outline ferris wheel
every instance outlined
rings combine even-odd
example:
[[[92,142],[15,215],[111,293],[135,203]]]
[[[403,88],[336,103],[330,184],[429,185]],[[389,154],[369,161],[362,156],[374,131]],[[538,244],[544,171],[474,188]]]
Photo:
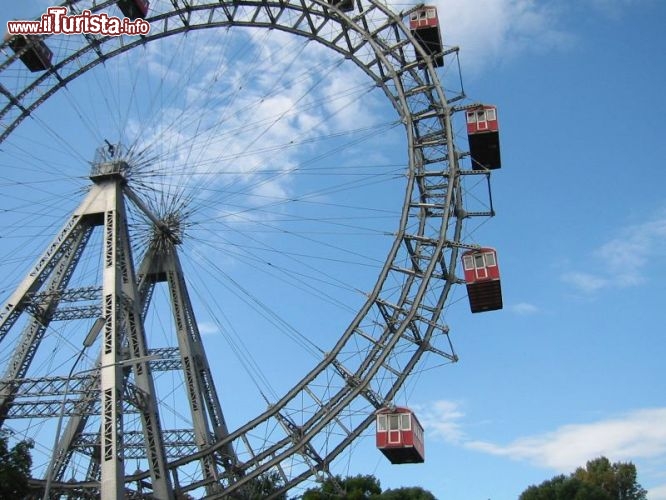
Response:
[[[62,3],[70,14],[145,19],[151,30],[142,34],[115,36],[86,33],[7,37],[0,48],[0,142],[4,175],[1,238],[4,307],[0,312],[0,418],[3,429],[35,440],[35,492],[79,498],[171,498],[186,494],[209,498],[264,496],[267,478],[275,497],[310,479],[328,477],[339,459],[377,419],[392,409],[413,372],[428,358],[440,364],[458,361],[443,317],[457,284],[466,283],[474,312],[501,308],[495,251],[471,243],[469,225],[495,215],[489,194],[490,170],[500,167],[495,108],[465,101],[457,65],[457,47],[443,47],[435,9],[418,6],[398,13],[376,0],[341,1],[152,0],[70,0]],[[455,146],[469,136],[471,152]],[[465,252],[465,275],[455,272]]]

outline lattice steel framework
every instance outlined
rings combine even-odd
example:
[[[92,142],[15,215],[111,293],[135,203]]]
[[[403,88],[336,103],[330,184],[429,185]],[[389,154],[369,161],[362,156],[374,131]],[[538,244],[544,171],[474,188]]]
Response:
[[[465,218],[492,216],[492,211],[466,212],[462,184],[465,176],[488,174],[459,168],[462,154],[453,144],[452,115],[467,106],[453,106],[463,95],[445,96],[432,60],[415,41],[403,21],[408,12],[395,13],[377,0],[356,0],[354,12],[345,13],[322,0],[256,1],[152,0],[150,13],[151,33],[145,37],[71,36],[66,44],[57,44],[58,34],[45,39],[55,48],[53,67],[42,73],[30,75],[6,44],[0,48],[0,143],[51,95],[105,60],[159,38],[212,27],[247,26],[281,30],[312,39],[339,53],[362,69],[384,92],[404,124],[408,148],[406,192],[394,241],[372,291],[336,344],[304,378],[265,411],[237,429],[227,429],[198,331],[177,252],[180,236],[177,227],[153,214],[132,190],[124,159],[107,158],[92,172],[93,185],[87,197],[0,313],[0,343],[22,315],[27,317],[20,344],[2,378],[0,412],[2,418],[70,416],[54,454],[49,488],[82,497],[99,495],[108,498],[148,494],[163,498],[204,488],[209,499],[240,493],[267,472],[279,475],[282,493],[308,478],[329,473],[330,463],[372,423],[375,410],[388,404],[428,350],[454,362],[458,360],[440,316],[452,286],[461,282],[455,271],[460,247],[474,247],[460,240]],[[103,338],[97,371],[32,380],[24,377],[50,321],[97,317],[83,344]],[[158,416],[151,373],[160,370],[178,370],[184,373],[194,429],[162,429]],[[155,283],[168,282],[179,345],[155,350],[148,345],[141,320]],[[102,286],[70,290],[68,280],[94,228],[103,228],[105,271]],[[128,199],[154,223],[155,236],[137,271],[133,267],[125,212]],[[65,481],[66,466],[75,452],[91,459],[85,479]],[[62,3],[74,11],[106,11],[116,1],[72,0]],[[122,433],[123,418],[134,413],[141,417],[141,432]],[[126,472],[123,460],[136,457],[147,459],[147,467],[132,474]],[[100,416],[100,432],[84,432],[89,414]],[[195,463],[201,472],[196,480],[184,479]],[[444,58],[456,57],[457,47],[443,53]],[[399,292],[386,283],[402,283]]]

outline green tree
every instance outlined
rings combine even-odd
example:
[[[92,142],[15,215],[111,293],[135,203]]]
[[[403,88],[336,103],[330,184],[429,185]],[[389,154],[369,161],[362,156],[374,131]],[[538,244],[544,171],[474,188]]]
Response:
[[[358,475],[349,477],[343,479],[339,476],[335,476],[334,480],[329,479],[323,482],[318,488],[307,489],[303,496],[303,500],[345,499],[346,500],[361,500],[373,498],[377,498],[382,491],[378,479],[371,475]],[[345,493],[340,493],[340,489]]]
[[[231,498],[241,500],[262,500],[282,488],[284,483],[277,472],[268,472],[250,481],[239,489],[240,491],[230,496]],[[278,500],[286,500],[287,496],[286,493],[282,493],[275,497]]]
[[[646,492],[637,481],[637,471],[635,465],[631,463],[625,463],[619,462],[611,464],[609,460],[605,457],[601,457],[587,462],[585,469],[579,467],[573,475],[585,483],[594,485],[606,492],[612,500],[642,500],[646,498]]]
[[[558,475],[549,480],[545,481],[538,486],[531,486],[520,495],[520,500],[569,500],[577,498],[582,486],[579,480],[562,475]]]
[[[646,492],[637,481],[637,472],[635,466],[631,463],[611,463],[605,456],[588,461],[585,468],[580,467],[573,473],[568,476],[559,475],[536,486],[530,486],[520,495],[519,500],[646,500]]]
[[[371,475],[358,475],[343,479],[337,475],[333,480],[329,479],[323,482],[319,487],[307,490],[302,497],[303,500],[329,500],[333,499],[346,500],[364,500],[368,499],[377,500],[436,500],[435,496],[428,491],[420,487],[405,487],[396,489],[392,489],[382,492],[379,480],[375,477]]]
[[[385,500],[436,500],[436,497],[430,492],[420,487],[404,487],[396,489],[391,489],[387,490],[380,495],[378,499]]]
[[[19,442],[10,449],[8,442],[8,435],[4,432],[0,434],[0,498],[22,498],[27,495],[29,489],[28,484],[32,462],[30,451],[33,447],[33,442],[24,440]]]

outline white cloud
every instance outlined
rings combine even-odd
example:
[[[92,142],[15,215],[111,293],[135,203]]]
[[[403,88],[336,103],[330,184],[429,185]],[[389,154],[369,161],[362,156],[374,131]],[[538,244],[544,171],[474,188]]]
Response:
[[[617,276],[622,285],[634,285],[643,281],[642,272],[651,257],[655,255],[666,256],[666,217],[664,217],[622,230],[619,236],[605,244],[598,250],[597,254],[600,259],[607,264],[612,274]]]
[[[460,403],[444,400],[439,400],[430,404],[426,407],[414,407],[418,412],[418,417],[428,435],[434,436],[450,443],[459,443],[466,438],[463,431],[461,422],[465,415],[461,408]]]
[[[548,5],[534,0],[477,0],[473,2],[466,0],[436,0],[442,33],[443,43],[448,46],[455,45],[460,46],[462,51],[461,56],[464,68],[477,72],[508,58],[512,58],[526,52],[540,52],[571,47],[574,37],[558,25],[565,25],[563,13],[552,4]]]
[[[558,473],[570,473],[594,458],[605,456],[612,462],[631,462],[639,466],[642,482],[650,478],[658,485],[649,489],[649,500],[666,500],[666,485],[660,485],[663,480],[663,462],[666,458],[666,408],[639,409],[616,416],[588,423],[563,425],[552,431],[517,438],[507,444],[503,444],[473,439],[466,430],[466,417],[463,406],[459,402],[440,400],[424,405],[415,405],[414,409],[417,413],[429,440],[438,440],[470,450],[529,463],[534,466],[552,470]]]
[[[539,313],[540,309],[536,306],[530,303],[522,302],[511,306],[511,310],[515,313],[519,315],[530,315]]]
[[[592,293],[608,287],[629,287],[639,285],[646,281],[645,270],[650,259],[666,257],[666,217],[661,217],[656,219],[618,230],[618,236],[601,245],[598,249],[592,252],[592,268],[595,272],[584,272],[574,271],[563,274],[562,280],[574,286],[577,290],[587,293]]]
[[[648,498],[651,500],[666,500],[666,484],[664,484],[659,486],[653,487],[648,490]]]
[[[347,130],[374,125],[378,122],[381,105],[377,101],[377,95],[367,92],[373,87],[363,73],[359,70],[351,70],[347,67],[339,67],[331,75],[323,89],[325,100],[325,109],[333,118],[332,126],[339,130]]]
[[[578,272],[569,272],[562,275],[562,280],[574,286],[578,290],[587,293],[595,292],[609,285],[609,281],[605,278],[588,273]]]
[[[211,322],[199,322],[198,325],[199,331],[201,335],[208,335],[220,333],[220,331],[219,327],[215,324]]]
[[[274,180],[263,182],[253,188],[253,195],[260,199],[261,204],[270,204],[277,201],[288,199],[288,190],[283,179],[274,179]],[[275,209],[274,205],[272,208]]]
[[[465,447],[487,453],[524,461],[561,472],[569,472],[593,458],[606,455],[611,461],[632,461],[666,456],[666,428],[663,424],[666,419],[666,408],[638,410],[619,417],[586,424],[565,425],[551,432],[538,435],[518,438],[505,446],[483,441],[468,441],[464,443]]]
[[[443,42],[447,46],[455,45],[461,47],[461,60],[464,73],[486,73],[494,66],[528,53],[542,54],[553,51],[570,50],[578,44],[578,38],[569,28],[571,16],[603,17],[618,19],[626,9],[655,0],[590,0],[573,4],[562,2],[546,2],[535,0],[435,0],[428,3],[437,4]],[[405,9],[404,4],[392,0],[388,3],[396,10]]]
[[[180,165],[178,184],[196,182],[192,172],[225,173],[218,181],[226,185],[251,184],[266,172],[282,171],[280,183],[272,186],[272,193],[286,192],[290,173],[307,154],[320,154],[316,141],[332,134],[374,125],[387,117],[381,113],[389,109],[385,100],[379,101],[377,93],[367,94],[375,85],[360,71],[352,68],[330,50],[296,36],[278,31],[252,32],[252,36],[247,36],[247,30],[212,30],[188,35],[195,42],[198,59],[209,57],[211,63],[205,66],[183,62],[183,68],[170,68],[171,59],[164,54],[176,51],[186,53],[185,47],[168,39],[161,45],[149,46],[145,67],[150,74],[164,80],[160,92],[170,97],[178,96],[178,91],[169,86],[183,83],[178,75],[191,73],[181,100],[162,104],[151,120],[133,120],[130,125],[131,136],[142,136],[142,145],[150,145],[166,163]],[[242,59],[237,59],[236,46],[242,46]],[[143,129],[148,122],[156,124],[155,128]]]

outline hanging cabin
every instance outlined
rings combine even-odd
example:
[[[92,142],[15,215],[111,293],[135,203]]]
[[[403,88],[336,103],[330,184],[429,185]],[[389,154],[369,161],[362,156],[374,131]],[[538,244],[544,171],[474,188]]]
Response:
[[[401,407],[379,409],[376,413],[376,446],[389,460],[393,464],[424,463],[424,435],[423,428],[413,412],[407,408]]]
[[[501,168],[499,136],[499,129],[496,106],[484,105],[467,111],[466,115],[467,121],[467,131],[470,150],[470,155],[472,159],[472,168],[475,170],[496,169]]]
[[[35,35],[26,35],[20,34],[14,35],[6,33],[4,39],[16,54],[19,54],[19,58],[28,69],[32,72],[45,71],[50,67],[53,54],[52,52],[41,38]]]
[[[122,13],[128,18],[132,20],[136,20],[138,18],[145,19],[148,13],[149,5],[149,0],[118,0],[117,4]]]
[[[462,258],[464,274],[471,312],[475,313],[502,309],[503,305],[499,269],[496,250],[489,248],[481,248],[464,252]]]
[[[410,13],[410,29],[411,33],[422,47],[427,54],[432,58],[432,62],[435,67],[440,67],[444,65],[442,50],[442,42],[436,6],[424,6]],[[422,56],[417,50],[416,57],[418,61],[424,61]]]

